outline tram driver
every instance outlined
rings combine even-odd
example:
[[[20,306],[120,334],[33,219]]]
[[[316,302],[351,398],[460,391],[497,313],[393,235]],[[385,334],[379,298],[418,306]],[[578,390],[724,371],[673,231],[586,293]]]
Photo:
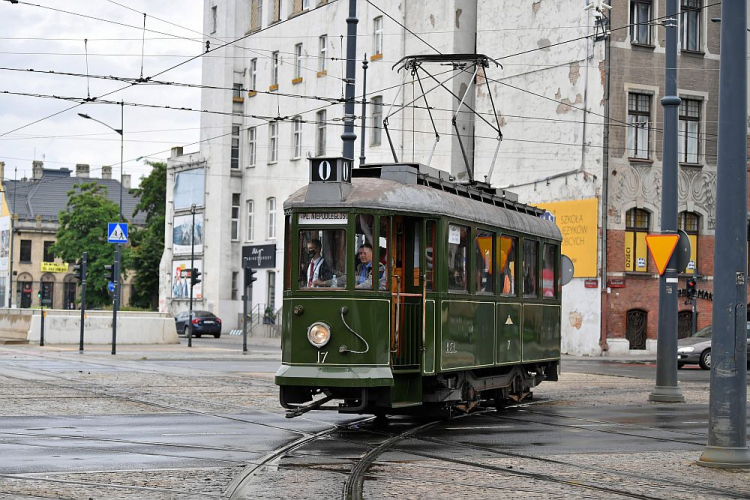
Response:
[[[321,254],[322,245],[320,239],[313,239],[307,243],[307,251],[309,262],[306,271],[306,287],[310,288],[315,287],[331,286],[331,282],[333,274],[329,265]]]

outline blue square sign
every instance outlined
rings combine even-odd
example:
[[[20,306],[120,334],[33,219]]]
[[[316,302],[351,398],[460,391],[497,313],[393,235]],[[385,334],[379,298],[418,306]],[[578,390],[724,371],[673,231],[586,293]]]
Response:
[[[128,223],[108,223],[108,231],[107,231],[109,243],[128,243]]]

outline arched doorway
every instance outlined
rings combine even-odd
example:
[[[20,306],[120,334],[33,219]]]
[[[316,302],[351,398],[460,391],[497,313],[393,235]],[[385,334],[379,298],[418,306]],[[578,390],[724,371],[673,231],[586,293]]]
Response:
[[[77,288],[78,282],[74,275],[69,274],[65,276],[63,284],[63,300],[62,309],[76,309]]]
[[[640,309],[632,309],[627,312],[626,323],[626,337],[630,344],[630,350],[645,350],[646,348],[648,317],[648,312]]]
[[[692,335],[692,311],[688,310],[678,312],[678,339],[686,338]]]
[[[17,297],[16,303],[18,304],[20,308],[30,308],[32,303],[32,297],[33,277],[28,273],[23,273],[18,276],[16,289]]]

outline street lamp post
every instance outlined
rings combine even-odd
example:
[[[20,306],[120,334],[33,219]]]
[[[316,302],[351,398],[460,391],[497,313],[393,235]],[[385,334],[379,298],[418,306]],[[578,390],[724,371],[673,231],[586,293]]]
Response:
[[[116,355],[116,336],[117,314],[120,303],[121,286],[120,279],[121,243],[117,243],[116,246],[114,268],[114,290],[113,315],[112,355]],[[120,135],[121,139],[120,143],[120,178],[119,201],[119,221],[123,223],[123,212],[122,208],[123,198],[123,167],[124,145],[124,101],[121,101],[121,129],[114,128],[107,124],[84,113],[77,113],[83,118],[93,120],[109,128]]]
[[[194,264],[194,249],[195,227],[195,221],[196,205],[192,203],[191,210],[192,219],[191,228],[191,257],[190,280],[189,312],[188,322],[189,320],[188,343],[188,347],[192,347],[193,327],[193,289],[196,276],[195,275],[196,272]]]

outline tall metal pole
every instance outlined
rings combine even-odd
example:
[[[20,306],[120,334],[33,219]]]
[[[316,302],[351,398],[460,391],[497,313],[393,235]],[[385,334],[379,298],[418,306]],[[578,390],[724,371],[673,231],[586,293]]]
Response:
[[[346,20],[347,24],[347,46],[345,104],[344,131],[341,138],[344,143],[343,150],[343,156],[348,159],[354,160],[354,144],[357,137],[354,132],[355,110],[355,78],[356,68],[355,64],[356,52],[356,44],[357,26],[358,20],[356,16],[356,4],[357,0],[349,0],[349,14]]]
[[[366,159],[365,152],[366,130],[366,111],[367,89],[367,75],[368,63],[366,53],[365,53],[362,61],[363,75],[363,82],[361,122],[361,138],[360,142],[361,148],[360,161],[360,165],[364,165]]]
[[[87,270],[87,252],[83,252],[81,264],[81,275],[82,279],[81,284],[81,295],[80,318],[80,337],[79,352],[83,353],[84,347],[84,327],[86,303],[86,288],[87,280],[86,276]]]
[[[692,315],[691,334],[695,334],[697,330],[697,296],[692,299]],[[697,258],[695,263],[694,261],[693,278],[695,281],[697,287]]]
[[[14,181],[13,204],[13,212],[11,218],[11,230],[10,253],[9,279],[10,281],[8,303],[8,307],[11,308],[13,303],[13,270],[15,229],[16,207],[15,202],[16,204],[17,180],[17,167],[14,167]]]
[[[666,4],[665,95],[661,100],[664,116],[661,218],[662,233],[677,233],[678,181],[678,108],[681,101],[677,94],[677,84],[678,0],[667,0]],[[656,385],[649,396],[649,401],[662,402],[684,402],[684,398],[677,385],[677,336],[678,282],[677,255],[673,253],[659,281],[659,304]]]
[[[746,122],[747,102],[747,55],[746,38],[747,4],[743,1],[722,3],[721,30],[717,196],[714,265],[713,332],[712,337],[708,443],[698,462],[701,465],[724,468],[750,468],[750,452],[746,444],[747,402],[746,272],[747,218]]]
[[[242,264],[243,272],[243,319],[242,324],[243,346],[243,354],[247,354],[247,318],[248,302],[251,298],[251,294],[248,293],[248,259],[243,259],[243,266]]]
[[[188,323],[189,321],[188,342],[188,347],[192,347],[193,327],[192,317],[193,305],[193,283],[195,270],[194,265],[194,242],[195,220],[196,205],[194,203],[191,207],[192,220],[191,229],[191,257],[190,280],[189,310]]]
[[[120,277],[121,244],[118,243],[116,246],[114,266],[114,275],[113,277],[114,287],[113,316],[112,333],[112,346],[111,355],[116,355],[117,321],[117,315],[119,307]]]

